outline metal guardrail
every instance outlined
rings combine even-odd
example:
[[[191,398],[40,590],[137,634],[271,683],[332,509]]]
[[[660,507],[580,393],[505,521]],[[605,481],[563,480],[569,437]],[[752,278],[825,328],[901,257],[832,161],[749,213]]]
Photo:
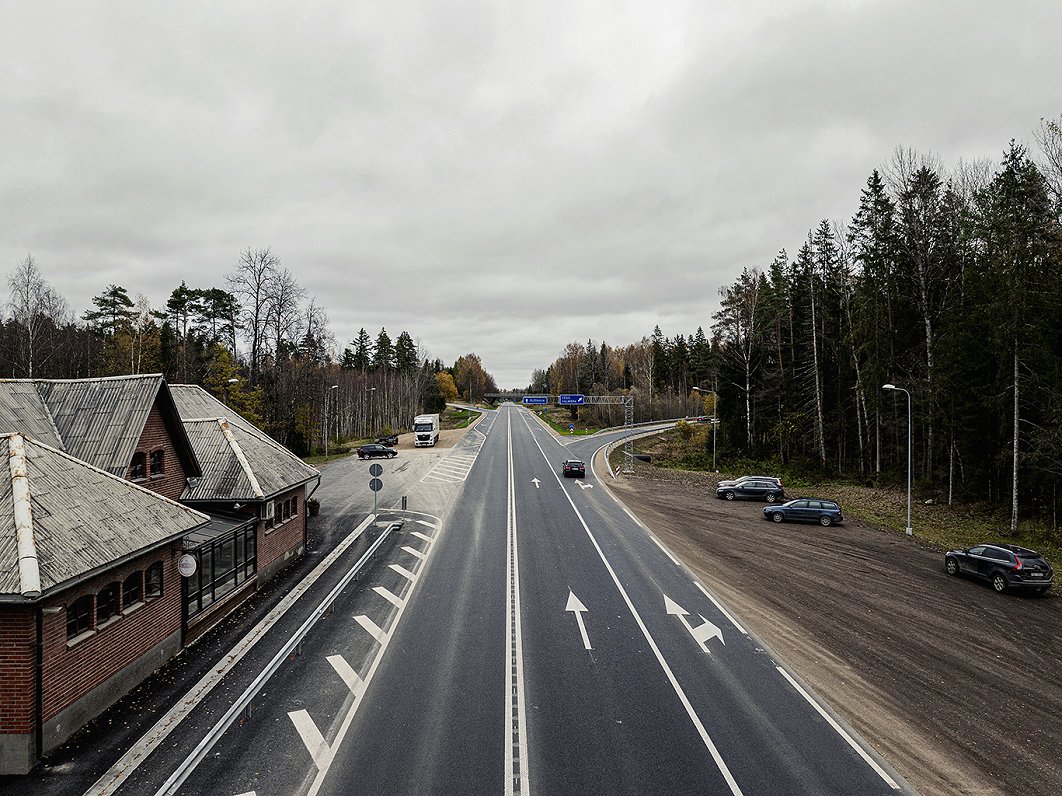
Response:
[[[641,426],[653,425],[654,428],[637,433],[627,435],[611,442],[605,446],[604,455],[605,462],[610,476],[614,481],[616,478],[616,474],[611,465],[609,457],[613,449],[621,444],[625,444],[639,438],[645,437],[673,427],[679,421],[653,421],[650,423],[637,424]]]
[[[245,710],[249,710],[254,699],[270,678],[288,658],[292,653],[298,651],[305,637],[321,617],[330,612],[335,601],[391,533],[402,527],[403,522],[391,522],[355,564],[312,612],[299,628],[228,710],[156,792],[155,796],[172,796],[210,751],[220,738]]]

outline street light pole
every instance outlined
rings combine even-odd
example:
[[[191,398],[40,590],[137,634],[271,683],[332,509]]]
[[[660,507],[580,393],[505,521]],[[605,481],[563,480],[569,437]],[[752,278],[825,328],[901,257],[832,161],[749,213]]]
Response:
[[[892,384],[885,384],[882,389],[893,391],[899,391],[904,393],[907,397],[908,419],[907,477],[907,519],[906,534],[910,537],[913,533],[911,523],[912,479],[912,400],[909,391]]]

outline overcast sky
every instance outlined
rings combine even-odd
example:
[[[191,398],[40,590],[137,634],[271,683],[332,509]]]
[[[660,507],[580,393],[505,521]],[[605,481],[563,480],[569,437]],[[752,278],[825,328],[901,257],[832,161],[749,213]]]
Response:
[[[0,265],[6,274],[31,251],[47,278],[80,315],[110,282],[161,305],[182,279],[193,287],[223,287],[243,248],[269,246],[325,309],[338,342],[386,327],[393,339],[404,329],[447,365],[471,350],[503,387],[523,387],[572,340],[627,344],[661,327],[668,337],[709,327],[720,289],[745,267],[765,267],[782,246],[794,252],[818,219],[850,219],[867,178],[899,145],[937,154],[949,168],[961,158],[998,160],[1011,137],[1031,144],[1040,118],[1062,113],[1062,3],[965,0],[770,2],[392,2],[0,2]]]

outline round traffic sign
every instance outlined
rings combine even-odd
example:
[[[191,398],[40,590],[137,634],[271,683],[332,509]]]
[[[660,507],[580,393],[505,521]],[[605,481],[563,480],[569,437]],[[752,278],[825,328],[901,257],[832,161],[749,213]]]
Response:
[[[189,554],[183,554],[178,561],[178,570],[180,575],[187,578],[194,574],[197,568],[197,559],[193,556]]]
[[[383,485],[382,481],[378,478],[373,478],[369,483],[369,487],[372,491],[377,492],[381,490]]]
[[[369,468],[370,475],[374,478],[378,477],[382,474],[383,470],[382,466],[378,463],[372,463]]]

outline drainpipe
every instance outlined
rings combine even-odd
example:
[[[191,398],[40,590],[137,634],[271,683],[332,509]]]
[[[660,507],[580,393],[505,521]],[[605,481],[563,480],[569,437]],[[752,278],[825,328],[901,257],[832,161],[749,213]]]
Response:
[[[37,604],[35,612],[35,623],[36,629],[34,689],[35,693],[34,705],[35,717],[35,760],[39,761],[43,756],[43,710],[44,660],[43,609],[43,605]]]

